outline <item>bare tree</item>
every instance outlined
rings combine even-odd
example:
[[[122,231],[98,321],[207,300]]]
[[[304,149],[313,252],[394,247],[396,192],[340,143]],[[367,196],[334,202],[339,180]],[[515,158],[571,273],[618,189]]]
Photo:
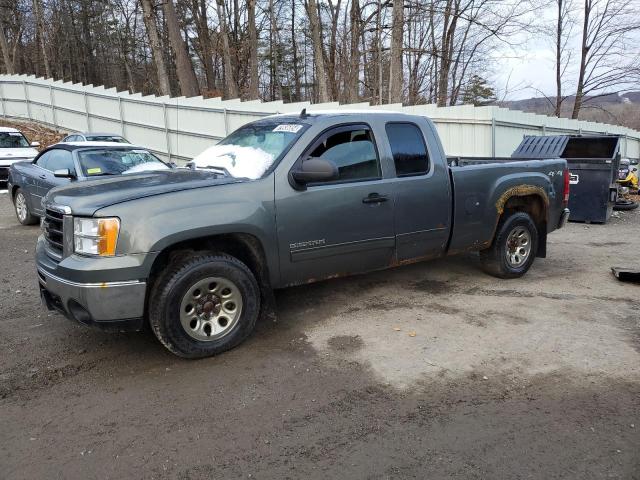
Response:
[[[152,53],[156,71],[158,83],[158,89],[162,95],[171,95],[171,91],[166,67],[159,35],[157,29],[157,18],[155,10],[151,0],[141,0],[144,13],[143,17]]]
[[[389,99],[390,103],[397,103],[402,102],[404,72],[402,67],[403,47],[404,19],[404,0],[394,0],[392,14],[393,21],[392,28],[391,51],[389,74]]]
[[[39,0],[33,0],[33,10],[36,21],[37,29],[40,38],[41,50],[42,48],[43,61],[45,69],[46,77],[51,77],[51,70],[47,50],[47,41],[45,35],[44,21],[42,11],[42,6]]]
[[[320,19],[318,13],[318,8],[315,0],[306,0],[306,6],[307,14],[309,19],[314,55],[317,89],[317,100],[320,104],[330,101],[329,97],[327,79],[327,74],[325,70],[324,55],[322,40]]]
[[[258,61],[258,37],[256,25],[256,0],[247,0],[248,29],[249,69],[249,77],[248,98],[253,99],[259,99],[259,84]]]
[[[557,17],[555,37],[555,56],[556,78],[556,91],[554,115],[557,117],[561,116],[562,105],[566,97],[563,94],[563,79],[571,58],[571,53],[567,46],[573,25],[573,0],[555,0]]]
[[[208,22],[208,6],[206,0],[191,0],[191,9],[197,33],[197,40],[194,42],[197,46],[198,54],[202,62],[205,75],[207,88],[210,92],[215,90],[215,75],[213,62],[211,37]]]
[[[633,53],[629,48],[632,33],[640,29],[635,10],[628,0],[584,0],[580,64],[572,118],[577,119],[587,96],[598,96],[609,93],[622,91],[637,79],[639,60],[637,52]]]
[[[360,54],[359,49],[359,38],[361,34],[361,16],[359,0],[351,0],[350,7],[350,29],[349,33],[350,39],[350,55],[348,85],[348,90],[347,97],[349,102],[356,103],[359,99]]]
[[[2,49],[3,59],[5,67],[5,71],[9,74],[14,74],[14,64],[10,56],[10,52],[4,29],[3,21],[0,24],[0,48]]]
[[[182,37],[174,5],[173,0],[165,0],[163,4],[163,9],[170,42],[173,51],[176,59],[176,70],[180,86],[182,96],[190,97],[199,95],[200,91],[198,83],[187,47]]]
[[[229,33],[226,18],[226,10],[224,0],[216,0],[217,2],[218,17],[220,28],[220,36],[222,41],[224,73],[225,81],[225,93],[228,98],[238,98],[238,86],[234,75],[234,71],[231,58],[231,52],[229,40]]]

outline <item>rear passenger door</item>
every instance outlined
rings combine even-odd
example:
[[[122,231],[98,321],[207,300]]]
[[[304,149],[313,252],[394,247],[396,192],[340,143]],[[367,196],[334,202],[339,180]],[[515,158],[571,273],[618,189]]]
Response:
[[[415,259],[424,259],[436,257],[443,253],[447,243],[451,224],[451,199],[450,182],[446,167],[439,162],[432,162],[426,138],[433,133],[415,123],[407,122],[388,122],[385,127],[392,155],[397,178],[393,185],[394,190],[395,210],[394,226],[395,230],[397,255],[399,261],[409,261]]]
[[[393,227],[393,214],[392,187],[388,180],[383,179],[381,163],[372,130],[366,124],[340,126],[329,130],[315,139],[294,165],[293,170],[301,162],[311,158],[322,158],[332,161],[339,169],[339,179],[328,182],[309,184],[304,189],[297,189],[285,182],[276,184],[276,203],[278,238],[282,280],[284,284],[293,284],[340,274],[363,272],[388,266],[393,260],[395,241]]]

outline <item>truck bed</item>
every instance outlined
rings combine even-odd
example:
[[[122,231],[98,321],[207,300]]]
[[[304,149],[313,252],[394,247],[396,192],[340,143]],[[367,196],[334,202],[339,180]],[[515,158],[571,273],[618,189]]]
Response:
[[[560,199],[563,189],[563,171],[566,167],[563,159],[532,160],[528,159],[482,158],[456,159],[456,165],[449,168],[453,190],[454,203],[453,225],[449,252],[454,253],[464,250],[480,250],[490,245],[500,215],[504,206],[504,199],[511,190],[518,189],[519,195],[538,195],[546,200],[548,210],[547,227],[548,232],[555,230],[562,211]]]

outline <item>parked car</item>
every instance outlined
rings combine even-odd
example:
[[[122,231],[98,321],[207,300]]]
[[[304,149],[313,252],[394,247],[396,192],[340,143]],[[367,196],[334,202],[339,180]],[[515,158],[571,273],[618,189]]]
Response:
[[[123,136],[111,133],[91,132],[84,132],[80,133],[76,133],[68,135],[60,141],[65,143],[74,142],[83,142],[87,141],[96,142],[104,142],[127,143],[131,143],[127,140]]]
[[[153,170],[169,169],[170,167],[145,149],[130,145],[115,145],[111,143],[89,142],[61,143],[53,145],[43,151],[33,161],[17,162],[12,164],[9,173],[7,186],[19,222],[24,225],[34,224],[43,213],[41,202],[42,198],[51,188],[111,175],[130,174]]]
[[[4,127],[0,127],[0,188],[5,188],[10,167],[13,163],[33,159],[38,153],[37,147],[41,144],[37,142],[30,143],[20,131],[14,128]]]
[[[304,114],[267,117],[241,127],[194,162],[205,169],[181,169],[114,178],[101,182],[80,182],[50,191],[44,199],[44,232],[37,242],[36,257],[41,294],[46,305],[83,324],[121,330],[139,330],[147,320],[158,339],[175,355],[191,358],[213,355],[236,346],[250,334],[259,315],[273,312],[272,289],[385,268],[467,251],[479,251],[486,271],[501,278],[519,278],[530,268],[536,256],[546,256],[547,234],[564,225],[568,217],[569,176],[565,159],[554,159],[449,167],[433,122],[424,117],[384,112]]]

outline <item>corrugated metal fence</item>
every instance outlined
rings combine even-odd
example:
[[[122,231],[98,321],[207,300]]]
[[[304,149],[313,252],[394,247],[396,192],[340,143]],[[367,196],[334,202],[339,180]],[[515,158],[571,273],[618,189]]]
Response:
[[[176,160],[188,160],[242,125],[269,114],[319,110],[334,109],[384,109],[428,116],[435,122],[443,142],[446,153],[453,156],[509,156],[525,135],[576,133],[601,133],[622,135],[622,155],[632,158],[640,158],[640,132],[618,126],[550,117],[490,106],[486,107],[460,106],[438,108],[434,105],[404,106],[399,104],[378,106],[372,106],[367,103],[344,105],[329,103],[311,105],[307,102],[287,104],[280,101],[270,102],[194,98],[145,96],[98,87],[20,75],[0,75],[1,113],[3,117],[28,119],[71,131],[105,131],[122,134],[132,142],[150,149],[164,157]]]

